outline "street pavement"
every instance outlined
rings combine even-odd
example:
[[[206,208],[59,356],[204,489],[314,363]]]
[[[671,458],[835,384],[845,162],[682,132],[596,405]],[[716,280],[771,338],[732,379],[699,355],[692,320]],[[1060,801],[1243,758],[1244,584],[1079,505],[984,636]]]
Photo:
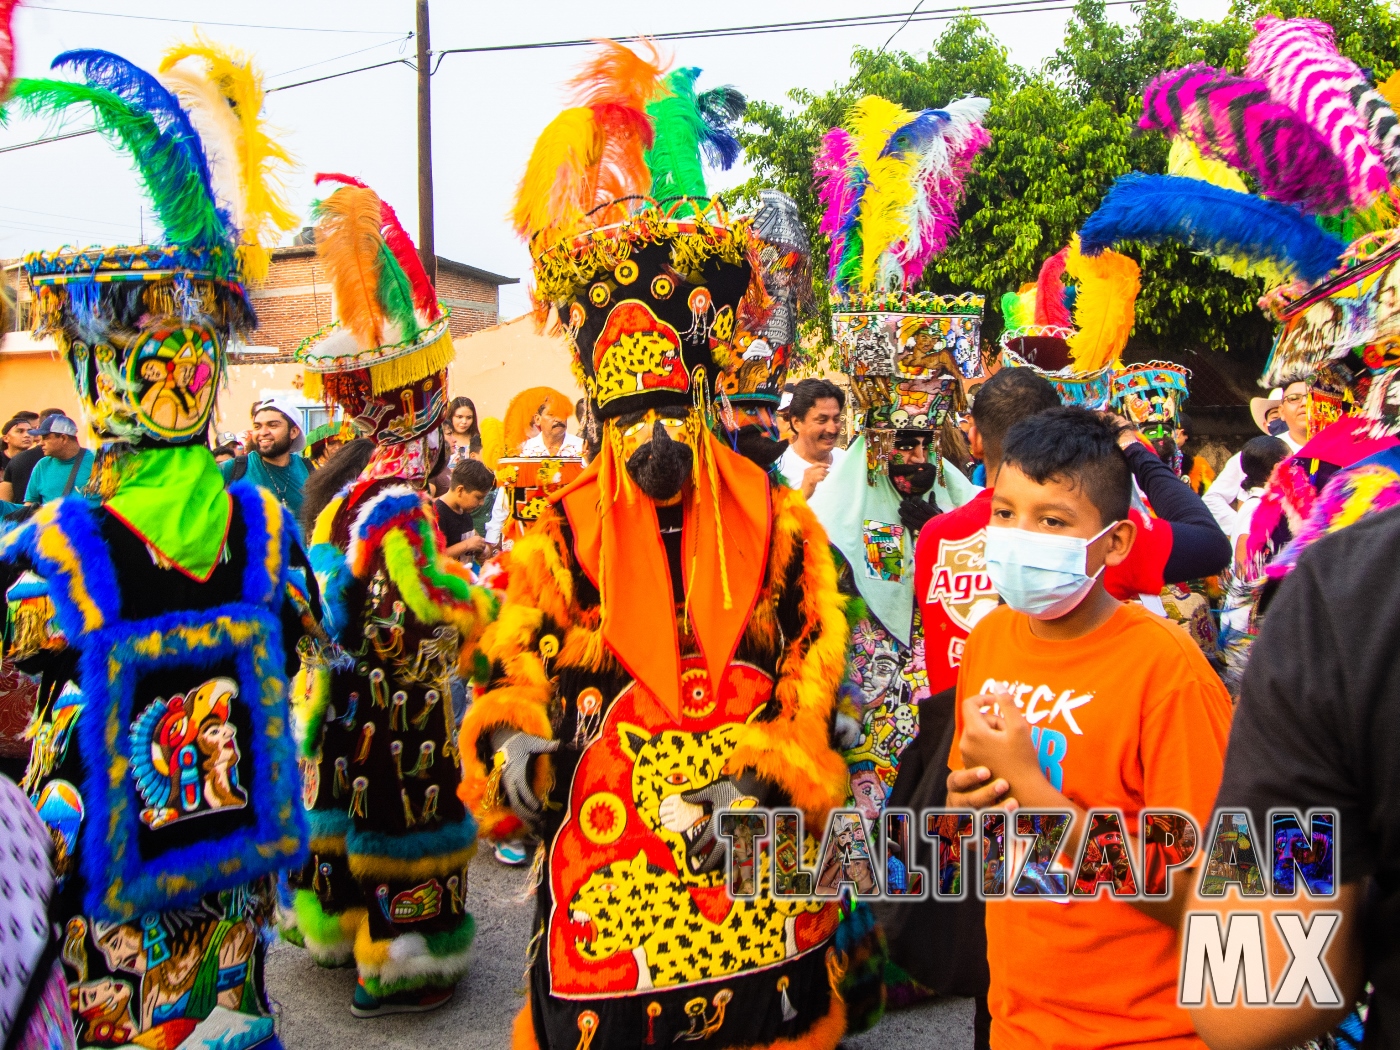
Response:
[[[509,869],[497,863],[484,845],[470,869],[468,902],[478,923],[471,970],[448,1005],[432,1013],[357,1020],[348,1012],[355,981],[353,969],[328,970],[318,967],[304,951],[279,941],[272,946],[267,957],[267,990],[280,1012],[280,1037],[287,1050],[356,1050],[363,1047],[401,1048],[405,1050],[508,1050],[511,1025],[524,1000],[523,966],[534,901],[523,896],[527,883],[526,869]],[[843,1041],[845,1050],[894,1050],[911,1046],[965,1050],[972,1047],[972,1000],[947,999],[886,1016],[872,1031]]]

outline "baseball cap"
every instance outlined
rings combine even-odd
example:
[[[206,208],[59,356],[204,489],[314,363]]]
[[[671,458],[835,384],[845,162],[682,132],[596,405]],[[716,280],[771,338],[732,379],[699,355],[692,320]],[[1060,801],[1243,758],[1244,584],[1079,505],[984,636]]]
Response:
[[[306,438],[302,428],[300,411],[287,400],[279,397],[272,397],[254,403],[251,415],[255,418],[259,412],[270,409],[278,412],[286,418],[291,426],[297,428],[297,435],[293,438],[290,448],[291,454],[299,454],[306,448]]]
[[[52,415],[43,419],[32,431],[34,435],[42,437],[52,434],[59,434],[77,437],[78,431],[76,423],[66,415]]]

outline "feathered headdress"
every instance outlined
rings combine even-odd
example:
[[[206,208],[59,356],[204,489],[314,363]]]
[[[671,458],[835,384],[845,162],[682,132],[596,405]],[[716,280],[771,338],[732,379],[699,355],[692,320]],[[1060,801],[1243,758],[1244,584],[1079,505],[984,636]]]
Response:
[[[454,356],[447,316],[441,309],[414,246],[391,207],[361,181],[347,175],[319,173],[315,182],[338,184],[338,188],[312,207],[317,221],[316,251],[331,281],[336,314],[335,329],[318,342],[305,344],[296,353],[307,370],[305,391],[308,397],[325,395],[357,413],[367,395],[379,395],[412,384],[444,369]]]
[[[1345,167],[1352,205],[1364,209],[1389,188],[1386,160],[1380,153],[1373,128],[1354,106],[1353,91],[1359,99],[1370,86],[1360,69],[1337,51],[1331,25],[1311,19],[1280,19],[1270,14],[1255,24],[1256,36],[1247,49],[1246,75],[1265,82],[1272,97],[1294,111],[1322,137]],[[1376,132],[1387,117],[1393,125],[1394,117],[1382,98],[1373,105]]]
[[[193,42],[175,47],[166,53],[159,70],[160,80],[184,103],[207,148],[215,197],[226,207],[239,234],[237,255],[240,272],[252,283],[261,283],[266,277],[273,246],[298,220],[286,202],[282,180],[294,165],[291,157],[271,136],[262,118],[264,95],[262,76],[246,54],[209,42],[196,34]]]
[[[577,375],[604,419],[642,404],[692,400],[695,371],[702,368],[710,391],[717,371],[733,365],[741,301],[750,294],[744,319],[761,323],[772,305],[754,273],[758,248],[747,219],[730,220],[719,200],[709,198],[703,164],[728,169],[740,150],[732,126],[745,110],[745,98],[731,86],[697,92],[698,68],[683,67],[667,73],[653,45],[644,41],[641,52],[606,40],[571,83],[574,105],[555,118],[538,138],[517,191],[513,212],[515,229],[531,246],[540,314],[556,309],[574,352]],[[659,354],[643,368],[637,354]]]
[[[814,175],[823,212],[820,230],[830,237],[829,274],[835,293],[868,293],[910,288],[921,279],[929,261],[944,249],[959,227],[956,212],[964,193],[966,178],[977,153],[991,141],[981,122],[990,103],[986,99],[964,98],[943,109],[914,112],[873,94],[855,103],[843,127],[828,130],[814,159]]]
[[[1080,231],[1082,251],[1089,256],[1126,240],[1154,245],[1173,238],[1201,253],[1243,259],[1251,263],[1267,261],[1309,282],[1318,280],[1336,265],[1345,245],[1292,207],[1185,177],[1128,173],[1115,182],[1096,211],[1085,221]]]

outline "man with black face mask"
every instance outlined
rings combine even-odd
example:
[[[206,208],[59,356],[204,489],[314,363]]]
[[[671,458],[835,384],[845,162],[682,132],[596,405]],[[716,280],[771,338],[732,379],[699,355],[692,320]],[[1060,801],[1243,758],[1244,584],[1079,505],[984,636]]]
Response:
[[[543,1048],[664,1046],[702,1037],[713,1050],[800,1045],[832,1050],[847,1021],[829,948],[840,911],[828,899],[774,898],[768,844],[755,859],[754,896],[726,896],[727,810],[787,805],[803,813],[804,852],[848,793],[846,766],[830,741],[847,628],[828,545],[806,503],[716,436],[721,365],[734,370],[752,347],[740,316],[758,246],[747,219],[731,220],[701,193],[685,203],[602,208],[570,221],[528,187],[547,186],[565,196],[571,187],[542,144],[530,162],[515,211],[535,253],[536,294],[557,308],[592,404],[599,449],[581,475],[557,494],[504,560],[507,586],[501,621],[482,638],[484,685],[461,724],[462,797],[488,838],[514,838],[527,829],[543,843],[527,983],[529,1000],[516,1024],[515,1045]],[[607,69],[641,60],[614,43],[603,50]],[[677,185],[669,171],[654,170],[650,185]],[[601,135],[621,134],[634,124],[613,120]]]

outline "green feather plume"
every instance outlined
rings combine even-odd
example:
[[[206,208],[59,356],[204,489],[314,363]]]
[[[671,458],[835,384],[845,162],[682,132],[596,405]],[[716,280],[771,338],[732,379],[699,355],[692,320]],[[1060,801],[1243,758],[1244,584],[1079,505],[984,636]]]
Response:
[[[67,81],[21,78],[13,81],[11,102],[20,110],[32,116],[59,116],[74,105],[85,105],[91,109],[99,130],[125,149],[132,158],[169,243],[211,250],[209,265],[227,273],[234,263],[230,253],[212,250],[227,246],[228,231],[200,175],[187,160],[188,145],[162,132],[151,114],[136,108],[108,89]]]
[[[386,243],[381,249],[378,264],[378,297],[383,307],[386,318],[399,327],[401,341],[415,339],[421,331],[415,316],[412,285],[406,273]]]
[[[707,129],[696,98],[694,83],[700,72],[698,67],[681,67],[666,76],[665,85],[669,93],[647,105],[646,110],[654,129],[654,143],[644,156],[652,175],[651,196],[658,201],[685,196],[702,200],[708,197],[701,161],[701,144]]]

